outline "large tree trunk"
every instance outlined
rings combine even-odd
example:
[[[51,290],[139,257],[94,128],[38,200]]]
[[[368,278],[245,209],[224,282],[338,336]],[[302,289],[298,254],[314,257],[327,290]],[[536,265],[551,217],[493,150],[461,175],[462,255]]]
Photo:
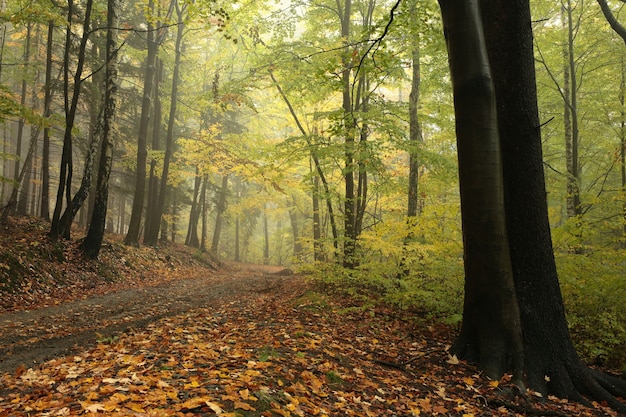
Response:
[[[112,165],[112,144],[111,139],[116,106],[115,97],[117,86],[117,29],[118,25],[117,10],[117,0],[107,0],[107,33],[106,56],[105,88],[104,109],[102,121],[102,137],[98,176],[96,184],[96,195],[93,212],[88,231],[83,243],[83,251],[88,258],[95,259],[99,253],[104,235],[106,222],[108,194],[108,183]]]
[[[530,387],[541,392],[582,401],[581,394],[603,401],[622,412],[626,412],[626,407],[609,394],[626,394],[626,383],[588,370],[581,362],[574,349],[569,336],[553,253],[548,216],[537,103],[530,9],[528,0],[483,0],[483,21],[490,23],[484,27],[495,87],[502,152],[508,236],[522,326],[526,379]]]
[[[464,250],[465,282],[464,318],[461,333],[452,348],[452,352],[471,361],[476,361],[487,376],[497,379],[508,369],[513,369],[515,379],[521,382],[523,365],[522,344],[519,314],[516,302],[504,211],[504,195],[494,91],[484,41],[477,0],[440,0],[445,34],[447,41],[454,94]]]

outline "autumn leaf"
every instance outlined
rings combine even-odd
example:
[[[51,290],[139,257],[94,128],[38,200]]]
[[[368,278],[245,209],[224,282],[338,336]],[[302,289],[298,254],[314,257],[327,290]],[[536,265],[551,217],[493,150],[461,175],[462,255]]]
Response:
[[[80,402],[81,405],[85,411],[86,412],[93,413],[97,413],[100,411],[106,411],[106,407],[101,403],[92,403]]]
[[[249,404],[241,401],[234,401],[234,408],[237,409],[242,409],[248,411],[256,411],[256,409]]]

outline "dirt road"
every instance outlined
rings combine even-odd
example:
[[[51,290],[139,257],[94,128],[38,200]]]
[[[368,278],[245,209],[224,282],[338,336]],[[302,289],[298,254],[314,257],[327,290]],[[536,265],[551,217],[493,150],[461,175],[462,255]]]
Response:
[[[21,365],[30,368],[59,355],[65,355],[95,345],[98,341],[116,337],[120,332],[131,332],[163,317],[175,315],[197,308],[212,306],[269,291],[280,286],[289,272],[279,267],[237,264],[215,273],[199,277],[186,277],[161,283],[155,286],[126,290],[35,310],[0,314],[0,373],[12,372]]]

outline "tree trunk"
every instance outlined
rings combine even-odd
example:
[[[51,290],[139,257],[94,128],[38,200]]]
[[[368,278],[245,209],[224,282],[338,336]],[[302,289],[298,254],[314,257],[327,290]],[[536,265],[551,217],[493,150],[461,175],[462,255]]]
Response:
[[[451,351],[460,357],[476,362],[489,378],[499,379],[506,370],[513,369],[514,379],[521,383],[523,366],[522,344],[519,313],[515,297],[513,277],[507,237],[497,118],[494,92],[484,40],[481,20],[477,0],[440,0],[445,34],[447,42],[454,95],[464,251],[465,279],[465,293],[462,330]]]
[[[562,15],[563,25],[566,31],[566,43],[564,47],[564,84],[563,89],[566,153],[567,185],[566,207],[568,219],[576,219],[574,235],[576,241],[571,249],[575,253],[582,253],[582,240],[581,219],[582,211],[580,193],[580,187],[581,183],[578,152],[579,144],[578,113],[577,101],[578,97],[577,67],[574,55],[574,25],[572,15],[572,6],[570,0],[566,0],[562,7]]]
[[[239,262],[241,261],[240,250],[240,219],[238,214],[235,220],[235,235],[234,256],[234,260],[235,262]]]
[[[159,230],[165,205],[169,167],[173,151],[175,121],[177,111],[178,89],[180,78],[180,67],[183,44],[183,38],[185,26],[183,19],[186,10],[186,6],[180,7],[177,1],[175,5],[178,18],[177,32],[175,48],[175,59],[172,80],[172,87],[170,101],[170,109],[168,121],[168,127],[166,136],[165,151],[161,178],[160,180],[158,197],[153,220],[151,222],[150,231],[150,235],[144,239],[144,244],[153,246],[157,244]]]
[[[321,230],[321,220],[319,199],[320,189],[320,181],[319,176],[313,174],[312,197],[313,221],[313,240],[314,260],[317,262],[321,262],[325,260],[321,239],[322,235]]]
[[[420,36],[419,31],[413,28],[414,32],[412,39],[412,46],[411,55],[412,61],[411,90],[409,96],[408,108],[409,116],[409,142],[408,146],[409,160],[409,166],[407,208],[407,234],[403,241],[403,246],[402,257],[399,267],[400,270],[399,277],[406,276],[410,273],[410,269],[408,265],[409,249],[409,243],[415,238],[414,233],[414,229],[417,224],[417,220],[419,208],[419,171],[420,167],[419,154],[419,149],[423,141],[422,131],[420,126],[418,109],[419,105],[421,81],[420,52]],[[416,0],[410,3],[410,10],[413,15],[417,14],[416,8],[417,6]]]
[[[107,31],[106,54],[105,91],[101,148],[97,182],[96,187],[96,196],[93,213],[88,231],[83,243],[83,250],[86,257],[94,259],[98,256],[104,235],[106,223],[108,194],[108,183],[112,165],[112,144],[111,140],[116,106],[115,97],[117,86],[117,29],[118,25],[117,8],[117,0],[107,0]]]
[[[152,151],[161,150],[161,142],[160,138],[162,113],[160,95],[160,86],[163,70],[163,61],[157,57],[156,72],[154,83],[154,111],[152,135]],[[159,180],[157,174],[157,162],[154,157],[150,162],[150,167],[148,187],[147,207],[156,207],[158,202],[159,186]],[[152,230],[155,226],[156,219],[155,218],[156,214],[154,210],[147,210],[144,231],[144,241],[150,240],[150,236],[152,236],[156,233],[158,234],[158,226],[156,232]]]
[[[23,59],[24,65],[21,83],[20,105],[24,108],[26,107],[27,83],[27,73],[29,68],[31,41],[32,23],[28,22],[25,43]],[[15,182],[14,187],[20,187],[21,183],[17,181],[20,174],[20,162],[22,159],[22,145],[25,120],[22,116],[18,121],[18,127],[16,139],[16,152],[15,150],[16,158],[14,168],[14,174],[13,178]],[[11,211],[16,212],[18,207],[12,207]]]
[[[50,128],[47,124],[44,126],[42,150],[42,179],[41,196],[40,217],[46,220],[50,220],[49,194],[50,186],[50,174],[49,170],[50,156]],[[52,54],[53,44],[54,24],[51,20],[48,24],[46,51],[46,65],[45,76],[44,99],[44,110],[43,117],[47,119],[51,116],[52,88]]]
[[[270,250],[269,245],[269,235],[268,218],[266,210],[263,215],[263,227],[264,237],[263,260],[263,264],[265,265],[269,265]]]
[[[67,198],[65,204],[68,208],[71,204],[71,184],[73,172],[72,153],[73,129],[82,82],[82,75],[85,58],[85,52],[90,31],[90,23],[93,0],[87,0],[85,7],[85,17],[83,25],[83,32],[79,48],[73,83],[73,90],[71,100],[69,92],[69,81],[70,51],[72,40],[71,26],[74,9],[74,0],[68,0],[68,20],[64,56],[64,93],[65,127],[58,191],[49,234],[52,239],[56,239],[61,231],[60,217],[63,206],[63,197]],[[69,234],[63,237],[69,238]]]
[[[186,235],[185,245],[196,248],[199,247],[199,239],[197,230],[201,207],[201,201],[199,201],[200,190],[202,183],[202,177],[200,176],[199,167],[196,167],[192,204],[191,206],[189,218],[187,236]]]
[[[90,143],[85,158],[83,174],[79,188],[74,195],[70,203],[65,209],[59,223],[59,232],[62,237],[69,238],[72,224],[77,213],[82,208],[85,201],[88,197],[92,188],[93,184],[94,171],[97,169],[98,157],[102,149],[101,141],[102,139],[104,126],[102,120],[104,108],[102,104],[102,97],[100,92],[103,86],[102,77],[99,73],[94,73],[92,76],[90,111]],[[98,54],[97,41],[93,40],[93,54],[94,66],[98,64]],[[109,64],[106,55],[104,57],[105,66]],[[100,41],[100,37],[96,40]]]
[[[139,124],[137,147],[137,158],[135,187],[131,215],[127,233],[125,237],[124,244],[138,246],[141,226],[141,221],[144,205],[144,196],[146,189],[147,140],[152,95],[155,76],[158,45],[155,34],[155,29],[149,17],[147,24],[146,38],[147,42],[146,70],[143,89],[142,106]],[[149,0],[148,5],[148,10],[154,12],[154,0]]]
[[[225,174],[222,179],[222,184],[216,209],[216,214],[215,227],[213,235],[212,243],[210,252],[216,256],[218,256],[219,242],[221,234],[223,223],[223,215],[226,209],[227,198],[228,174]]]
[[[300,260],[301,255],[302,247],[301,243],[299,239],[299,228],[298,213],[295,199],[293,199],[294,206],[288,210],[290,222],[292,228],[293,244],[293,260]]]
[[[344,140],[344,163],[343,174],[345,195],[344,196],[344,233],[343,266],[347,268],[354,268],[356,265],[355,253],[356,247],[356,214],[355,175],[356,169],[354,160],[355,146],[354,132],[355,126],[352,104],[350,74],[351,76],[352,66],[350,55],[352,48],[347,46],[342,55],[342,106],[344,122],[343,130]],[[340,10],[341,28],[341,35],[345,42],[349,42],[350,30],[351,4],[351,0],[345,0],[343,14]]]
[[[621,146],[620,152],[621,162],[621,172],[622,192],[624,200],[623,207],[623,214],[622,247],[626,247],[626,114],[624,97],[626,88],[626,70],[623,57],[621,60],[621,72],[620,95],[619,93],[621,108],[621,128],[620,132]],[[626,28],[617,21],[610,8],[606,0],[597,0],[606,19],[612,28],[622,39],[626,44]]]
[[[207,216],[208,206],[206,197],[209,180],[208,175],[205,175],[203,179],[202,189],[200,198],[201,218],[202,218],[201,225],[201,239],[200,248],[202,252],[206,252],[206,244],[208,232],[208,222]]]
[[[546,196],[536,91],[530,8],[528,0],[484,0],[483,21],[490,23],[485,28],[486,42],[489,53],[498,106],[498,121],[502,150],[508,237],[522,327],[526,378],[530,387],[544,394],[550,393],[571,399],[582,400],[581,394],[607,403],[621,412],[626,412],[626,407],[609,394],[626,395],[626,382],[611,378],[586,368],[576,354],[569,336],[553,253]]]

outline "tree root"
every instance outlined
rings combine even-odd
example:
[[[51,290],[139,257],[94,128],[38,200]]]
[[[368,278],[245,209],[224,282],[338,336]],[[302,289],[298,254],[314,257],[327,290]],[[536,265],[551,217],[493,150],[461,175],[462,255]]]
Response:
[[[553,410],[543,410],[530,407],[526,407],[519,405],[500,399],[495,398],[493,399],[488,399],[487,402],[490,407],[495,408],[503,407],[512,411],[516,413],[522,414],[528,416],[549,416],[566,417],[570,417],[570,415],[565,413]]]

